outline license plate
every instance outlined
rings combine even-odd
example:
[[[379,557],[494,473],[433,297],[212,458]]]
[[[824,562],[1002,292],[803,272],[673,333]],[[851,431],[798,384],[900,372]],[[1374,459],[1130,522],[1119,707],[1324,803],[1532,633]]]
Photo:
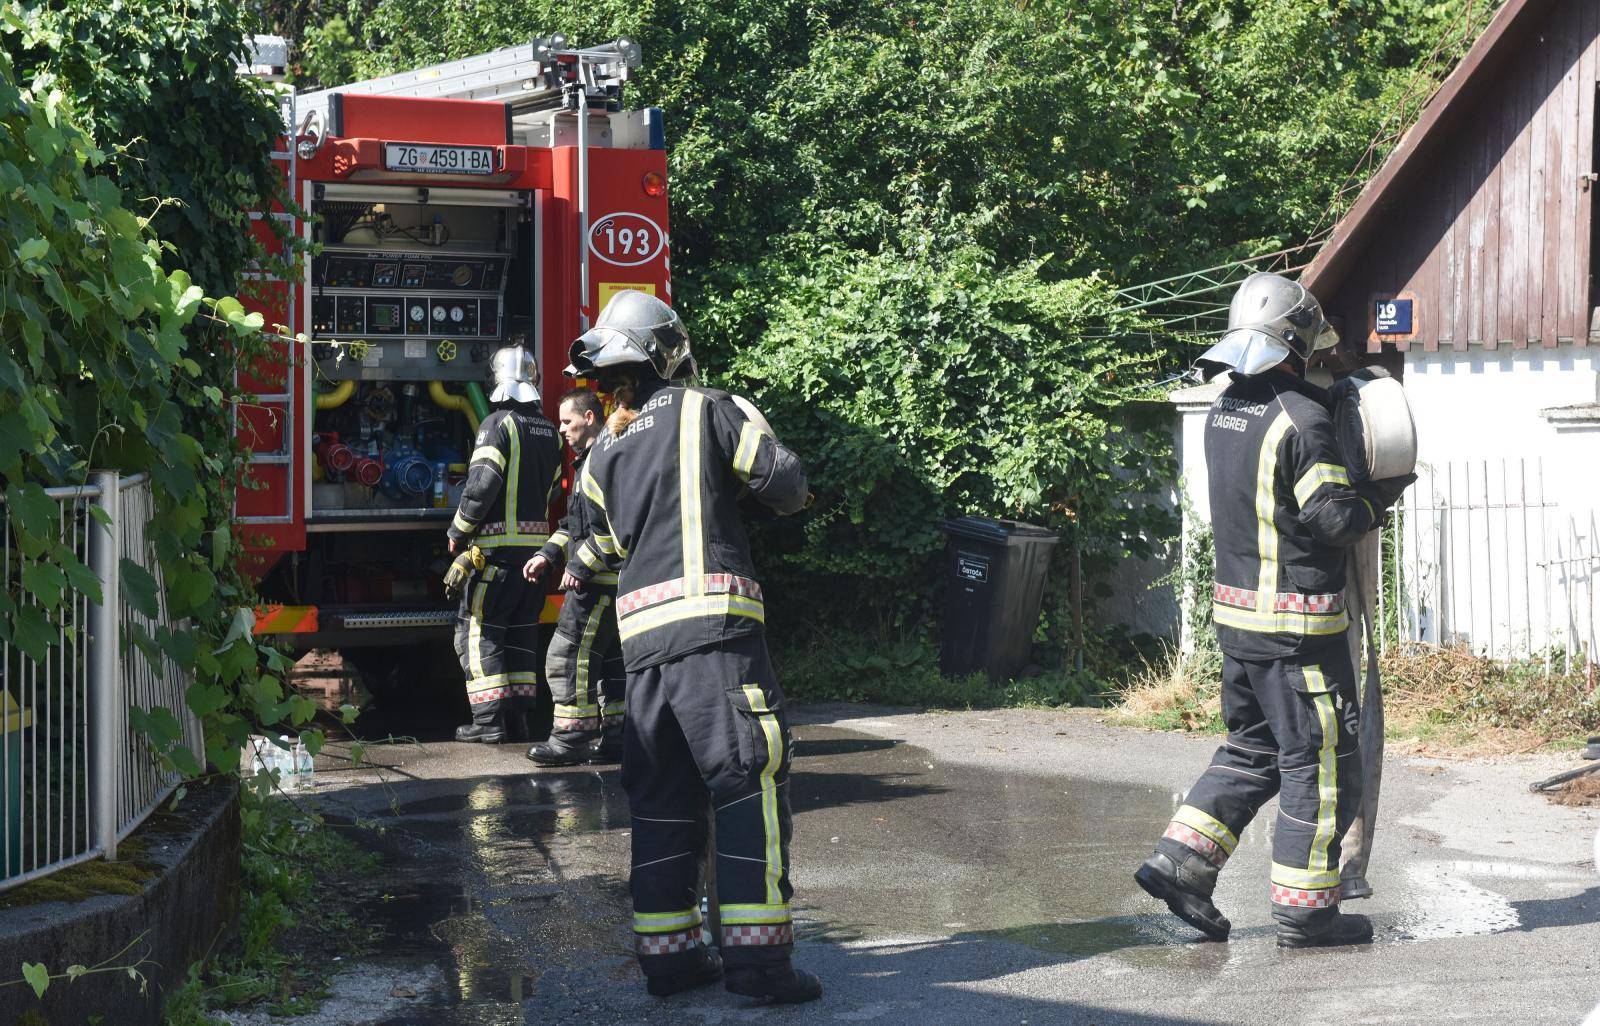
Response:
[[[385,143],[385,166],[386,170],[416,173],[459,174],[492,174],[496,172],[494,147],[462,146],[437,146],[391,143]]]

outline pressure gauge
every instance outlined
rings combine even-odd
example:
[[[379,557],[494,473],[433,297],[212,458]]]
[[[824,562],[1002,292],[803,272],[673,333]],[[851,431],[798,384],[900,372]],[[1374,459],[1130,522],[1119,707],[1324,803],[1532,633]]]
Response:
[[[473,275],[473,267],[465,264],[455,266],[452,272],[451,278],[452,284],[458,287],[465,287],[471,282]]]
[[[432,312],[433,321],[442,323],[446,319],[447,313],[446,308],[441,304],[433,307]]]
[[[457,305],[451,307],[449,314],[451,321],[459,324],[464,319],[464,311],[461,306]]]
[[[416,303],[409,306],[408,315],[411,322],[419,324],[425,321],[427,314],[426,306],[420,303]]]

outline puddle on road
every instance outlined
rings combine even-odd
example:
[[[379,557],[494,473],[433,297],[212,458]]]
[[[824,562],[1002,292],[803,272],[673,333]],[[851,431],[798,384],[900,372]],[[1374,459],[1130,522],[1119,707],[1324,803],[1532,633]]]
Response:
[[[1230,972],[1276,956],[1269,923],[1235,927],[1234,939],[1267,943],[1207,944],[1137,891],[1130,875],[1182,797],[1169,791],[945,764],[917,747],[823,725],[799,728],[791,796],[798,822],[793,852],[799,933],[809,939],[888,941],[904,938],[949,938],[948,943],[1014,942],[1061,962],[1117,951],[1111,974],[1155,963]],[[365,912],[388,931],[382,957],[443,967],[447,993],[418,995],[416,1005],[383,1026],[443,1026],[492,1022],[521,1023],[524,1006],[581,1018],[601,989],[637,985],[627,925],[628,813],[616,773],[573,770],[477,779],[466,793],[416,798],[386,814],[384,893]],[[1570,874],[1522,880],[1502,863],[1424,863],[1378,905],[1381,935],[1420,940],[1568,922],[1593,912],[1572,908]],[[1226,879],[1225,905],[1264,897],[1267,819],[1259,816],[1242,840],[1239,874]],[[1527,888],[1548,888],[1551,900],[1513,903],[1479,886],[1487,875],[1518,879]]]
[[[939,762],[921,748],[835,729],[814,727],[803,730],[797,745],[791,800],[803,823],[793,854],[798,899],[823,917],[815,932],[843,939],[985,933],[1064,954],[1091,954],[1165,939],[1165,934],[1127,913],[1135,887],[1130,876],[1175,808],[1171,792],[1065,777],[1013,774]]]
[[[378,1026],[455,1026],[524,1023],[524,1002],[540,997],[541,1008],[550,1004],[539,988],[544,973],[581,961],[589,971],[619,975],[633,969],[626,942],[625,889],[627,806],[614,774],[575,769],[569,772],[481,778],[468,791],[403,801],[374,818],[385,829],[381,839],[362,833],[384,855],[381,891],[362,906],[362,915],[384,931],[378,958],[393,965],[433,965],[441,969],[443,990],[395,996],[402,1009]]]

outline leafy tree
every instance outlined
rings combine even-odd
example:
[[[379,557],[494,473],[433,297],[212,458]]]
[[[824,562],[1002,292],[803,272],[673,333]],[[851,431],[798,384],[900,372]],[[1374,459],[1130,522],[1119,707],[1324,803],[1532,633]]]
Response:
[[[55,0],[29,9],[35,41],[14,53],[16,69],[25,82],[44,74],[72,100],[79,125],[102,145],[108,159],[103,169],[151,219],[155,234],[171,246],[162,256],[168,269],[183,268],[212,295],[235,292],[240,272],[260,256],[248,215],[280,191],[281,176],[270,159],[283,125],[275,103],[260,82],[237,72],[246,55],[244,15],[237,0],[120,0],[112,5],[96,0]]]
[[[632,35],[647,55],[629,102],[666,110],[672,185],[674,291],[708,372],[722,385],[755,392],[814,467],[819,503],[803,538],[782,527],[765,541],[769,559],[801,572],[834,611],[916,611],[944,513],[971,512],[1025,516],[1077,530],[1091,570],[1170,534],[1171,526],[1139,499],[1166,447],[1135,415],[1141,385],[1183,363],[1183,354],[1110,317],[1109,284],[1150,279],[1303,240],[1317,225],[1347,174],[1440,42],[1448,38],[1470,0],[1168,0],[1050,0],[1043,2],[601,0],[576,7],[543,0],[378,0],[368,17],[351,20],[359,74],[378,74],[484,51],[557,30],[580,42]]]

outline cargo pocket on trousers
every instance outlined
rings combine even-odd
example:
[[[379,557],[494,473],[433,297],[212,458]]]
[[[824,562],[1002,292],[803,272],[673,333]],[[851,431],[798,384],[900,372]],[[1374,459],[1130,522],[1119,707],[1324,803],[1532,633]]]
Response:
[[[736,714],[740,766],[749,778],[775,775],[786,759],[786,740],[781,717],[781,701],[753,683],[727,689],[726,695]]]

